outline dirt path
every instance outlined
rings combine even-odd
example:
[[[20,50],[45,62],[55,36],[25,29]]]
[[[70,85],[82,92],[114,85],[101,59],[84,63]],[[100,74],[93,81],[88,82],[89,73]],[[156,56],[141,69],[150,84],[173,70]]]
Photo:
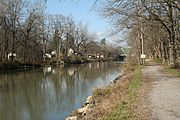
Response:
[[[163,73],[162,71],[163,67],[159,65],[151,63],[151,64],[143,69],[143,79],[145,82],[151,80],[152,80],[152,87],[149,92],[148,95],[148,99],[150,102],[150,107],[152,112],[151,116],[151,120],[180,120],[180,78],[167,74]]]

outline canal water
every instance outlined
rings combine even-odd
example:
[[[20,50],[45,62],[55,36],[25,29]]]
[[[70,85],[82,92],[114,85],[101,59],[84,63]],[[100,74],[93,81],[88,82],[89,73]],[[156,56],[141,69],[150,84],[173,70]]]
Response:
[[[74,110],[80,107],[84,102],[87,97],[92,94],[92,89],[106,85],[112,80],[116,78],[120,72],[121,69],[119,64],[115,62],[102,62],[100,63],[91,63],[78,65],[74,65],[62,67],[46,67],[33,70],[25,71],[11,71],[4,73],[0,73],[0,120],[63,120]]]

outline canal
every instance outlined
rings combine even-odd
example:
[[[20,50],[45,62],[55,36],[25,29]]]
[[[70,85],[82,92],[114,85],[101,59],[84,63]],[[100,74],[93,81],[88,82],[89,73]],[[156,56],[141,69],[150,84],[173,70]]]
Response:
[[[80,107],[84,102],[87,97],[92,94],[92,89],[103,86],[108,84],[109,82],[117,77],[121,70],[121,65],[115,62],[98,62],[96,63],[92,63],[77,65],[73,65],[61,67],[45,67],[37,69],[26,71],[12,71],[0,73],[0,120],[63,120],[74,110]]]

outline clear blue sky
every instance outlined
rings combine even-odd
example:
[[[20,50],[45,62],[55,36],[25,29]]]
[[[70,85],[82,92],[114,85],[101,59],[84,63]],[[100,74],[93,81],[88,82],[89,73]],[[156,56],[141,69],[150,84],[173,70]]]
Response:
[[[97,12],[90,10],[92,9],[93,1],[95,0],[47,0],[47,7],[46,11],[47,13],[56,14],[69,15],[71,14],[74,18],[76,22],[78,22],[82,21],[89,24],[89,27],[90,31],[95,32],[97,32],[101,37],[103,36],[102,34],[106,32],[108,27],[108,25],[105,19],[104,18],[99,16]]]

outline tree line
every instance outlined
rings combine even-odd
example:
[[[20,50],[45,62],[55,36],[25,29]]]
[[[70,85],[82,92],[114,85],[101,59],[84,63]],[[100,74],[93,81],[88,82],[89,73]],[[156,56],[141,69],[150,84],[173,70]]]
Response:
[[[110,23],[115,26],[116,30],[115,32],[118,32],[122,30],[126,30],[126,37],[128,41],[130,47],[129,54],[127,59],[133,63],[141,63],[143,59],[139,59],[141,54],[145,53],[147,57],[162,61],[164,63],[168,63],[169,66],[179,68],[180,66],[180,0],[96,0],[96,9],[104,16],[109,19]]]
[[[74,50],[77,56],[80,55],[86,56],[90,54],[93,55],[102,54],[108,57],[109,55],[114,57],[117,52],[117,48],[107,44],[106,42],[98,41],[99,39],[96,34],[89,31],[88,25],[81,22],[77,23],[72,16],[66,16],[58,14],[54,15],[45,13],[46,5],[45,0],[1,0],[0,3],[0,61],[5,61],[9,59],[9,54],[16,55],[16,60],[17,60],[23,63],[41,63],[44,59],[45,52],[50,54],[53,50],[56,55],[57,59],[65,59],[68,55],[68,51],[70,48]],[[14,60],[13,56],[10,60]]]

